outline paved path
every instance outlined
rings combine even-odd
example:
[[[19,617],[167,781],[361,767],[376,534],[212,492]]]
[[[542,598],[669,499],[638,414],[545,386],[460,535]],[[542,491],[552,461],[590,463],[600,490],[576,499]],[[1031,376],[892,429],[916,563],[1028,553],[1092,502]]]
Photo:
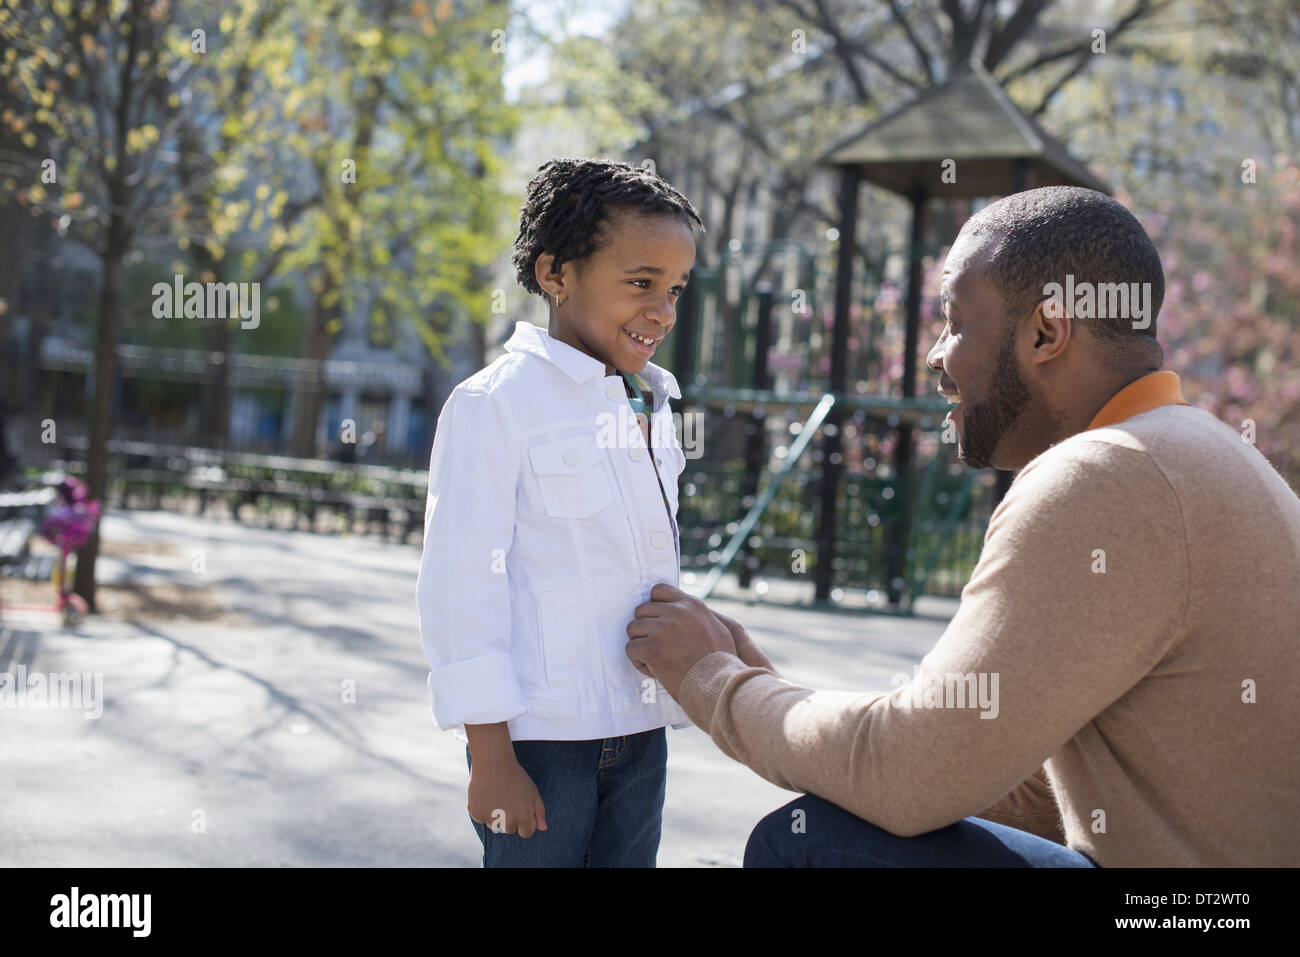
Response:
[[[239,624],[178,620],[135,623],[94,620],[68,632],[43,613],[17,613],[0,620],[0,672],[102,672],[103,717],[88,720],[79,710],[0,709],[0,864],[12,866],[478,866],[480,849],[465,810],[464,748],[433,724],[413,597],[419,550],[368,539],[268,530],[162,512],[139,512],[105,518],[105,538],[143,546],[102,562],[100,580],[210,584]],[[745,624],[786,678],[813,686],[864,691],[888,688],[891,674],[912,669],[941,634],[952,604],[928,620],[823,612],[721,600],[715,606]],[[696,728],[669,733],[669,775],[660,866],[738,866],[749,831],[760,816],[794,798],[726,757]],[[345,682],[355,687],[355,703],[343,701]]]

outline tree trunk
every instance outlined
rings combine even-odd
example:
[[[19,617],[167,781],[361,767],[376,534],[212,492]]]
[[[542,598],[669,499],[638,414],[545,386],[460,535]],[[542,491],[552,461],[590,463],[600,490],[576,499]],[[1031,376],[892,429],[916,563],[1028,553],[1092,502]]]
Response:
[[[225,449],[228,442],[231,396],[231,350],[233,341],[232,319],[212,320],[206,331],[205,338],[208,355],[208,369],[201,387],[199,442],[215,449]],[[214,282],[225,283],[227,272],[226,260],[216,261],[201,244],[195,247],[194,264],[201,278],[209,272]]]
[[[18,302],[19,273],[18,268],[19,230],[27,225],[19,221],[20,208],[6,199],[0,202],[0,484],[17,463],[10,458],[6,429],[7,418],[12,409],[11,401],[22,401],[14,389],[14,380],[19,376],[13,360],[16,353],[15,319]]]
[[[89,498],[106,504],[107,460],[116,374],[116,349],[120,319],[122,267],[127,245],[124,225],[115,213],[110,223],[103,263],[104,269],[98,311],[95,358],[95,386],[90,415],[90,428],[86,464],[86,476]],[[99,528],[98,524],[78,555],[74,589],[85,600],[91,612],[95,611],[95,567],[99,546]]]
[[[232,400],[231,371],[232,328],[229,320],[217,320],[208,330],[207,342],[210,355],[210,367],[208,379],[205,385],[205,399],[201,433],[202,439],[210,448],[224,449],[228,446],[231,404]],[[220,364],[212,365],[212,356],[220,356]]]
[[[470,341],[471,359],[474,369],[480,369],[486,366],[487,344],[486,325],[469,319],[468,324],[468,332]]]
[[[315,296],[311,318],[304,333],[302,356],[316,361],[315,383],[300,383],[294,409],[294,419],[290,455],[303,458],[317,457],[317,427],[324,397],[325,385],[321,362],[327,358],[333,341],[333,335],[326,329],[339,310],[338,305],[326,307],[321,300],[331,287],[327,272],[321,271],[321,290]]]
[[[0,342],[3,346],[3,352],[0,356],[0,398],[17,398],[9,395],[13,381],[10,377],[13,351],[13,327],[18,307],[20,279],[18,265],[21,260],[20,251],[20,241],[25,231],[25,224],[20,221],[21,208],[7,200],[0,200],[0,303]]]

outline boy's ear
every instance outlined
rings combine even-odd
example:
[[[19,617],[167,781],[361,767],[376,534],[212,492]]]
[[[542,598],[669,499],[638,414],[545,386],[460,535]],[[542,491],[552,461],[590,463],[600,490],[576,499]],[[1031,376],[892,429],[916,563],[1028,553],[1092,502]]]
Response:
[[[534,268],[535,278],[538,284],[547,295],[554,299],[557,294],[562,297],[565,295],[565,266],[561,266],[560,274],[552,274],[550,271],[554,261],[554,255],[549,253],[542,253],[536,258]]]

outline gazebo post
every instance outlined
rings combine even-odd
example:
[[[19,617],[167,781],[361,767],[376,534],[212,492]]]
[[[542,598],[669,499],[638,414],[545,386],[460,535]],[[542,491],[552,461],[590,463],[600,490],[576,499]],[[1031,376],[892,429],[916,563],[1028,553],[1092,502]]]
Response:
[[[696,374],[696,333],[700,303],[697,282],[687,282],[677,306],[674,347],[673,352],[673,370],[684,393],[694,385]]]
[[[848,313],[853,262],[848,246],[856,216],[858,184],[863,180],[910,200],[913,207],[906,314],[903,395],[904,411],[916,399],[922,255],[927,199],[967,199],[1005,195],[1038,186],[1075,185],[1110,193],[1108,186],[1072,157],[1063,146],[1019,109],[977,58],[942,82],[830,149],[823,162],[841,170],[842,237],[836,282],[835,344],[832,359],[832,392],[845,388]],[[907,492],[907,480],[912,464],[915,415],[900,415],[895,461],[900,516],[885,533],[886,585],[890,604],[898,605],[903,591],[897,583],[906,577],[906,555],[913,502]],[[827,423],[835,426],[826,436],[822,496],[822,519],[818,530],[817,599],[829,598],[834,544],[835,495],[840,465],[829,460],[841,447],[838,427],[843,416],[842,406],[835,406]],[[1012,473],[996,472],[995,504],[1010,485]],[[851,176],[852,196],[842,194]]]
[[[847,390],[847,359],[857,217],[861,170],[856,164],[842,166],[840,181],[840,221],[831,353],[829,391],[839,399]],[[835,523],[839,478],[843,407],[839,402],[831,408],[824,426],[822,473],[820,496],[821,507],[817,535],[817,556],[814,572],[816,601],[828,601],[831,593],[836,528]]]
[[[772,341],[773,310],[775,301],[773,288],[764,282],[757,289],[757,306],[755,342],[751,376],[751,388],[760,393],[771,390],[771,379],[768,360]],[[750,420],[745,426],[745,456],[746,468],[742,483],[742,501],[748,510],[758,492],[759,479],[768,456],[767,447],[766,413],[763,405],[757,405],[750,415]],[[750,588],[755,561],[753,551],[747,538],[741,549],[737,578],[738,587]]]
[[[919,345],[919,328],[923,275],[923,245],[926,228],[926,210],[930,195],[923,185],[918,185],[911,197],[912,213],[909,248],[908,282],[905,306],[905,335],[902,392],[904,398],[915,398],[917,385],[916,366]],[[909,532],[911,501],[907,483],[910,472],[913,448],[913,427],[907,421],[899,424],[895,463],[895,487],[898,498],[898,515],[889,532],[886,545],[886,580],[888,600],[895,607],[901,602],[905,565],[905,551]]]

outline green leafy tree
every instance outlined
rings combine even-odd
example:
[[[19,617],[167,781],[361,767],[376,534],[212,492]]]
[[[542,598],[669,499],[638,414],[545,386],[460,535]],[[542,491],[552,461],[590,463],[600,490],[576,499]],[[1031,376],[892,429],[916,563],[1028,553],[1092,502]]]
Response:
[[[412,322],[436,355],[452,323],[489,315],[486,269],[507,242],[498,229],[507,200],[498,186],[502,149],[517,120],[501,97],[501,39],[509,11],[504,1],[469,5],[418,0],[359,5],[328,0],[237,0],[221,7],[147,0],[40,3],[6,0],[0,10],[1,137],[17,149],[3,155],[3,175],[15,202],[96,251],[102,261],[102,284],[95,311],[95,388],[90,414],[87,478],[93,497],[104,496],[117,345],[121,337],[125,263],[134,255],[186,250],[199,281],[271,281],[306,275],[314,295],[298,356],[325,359],[347,310],[363,309],[381,336],[395,318]],[[312,455],[321,393],[309,389],[298,402],[294,454]],[[221,439],[230,383],[221,373],[204,402],[204,429]],[[97,534],[80,554],[75,588],[93,607]],[[208,320],[207,345],[212,352],[230,353],[235,323]]]
[[[86,475],[91,497],[102,499],[107,488],[107,451],[121,314],[124,261],[141,235],[159,230],[158,194],[167,192],[172,173],[162,148],[176,131],[178,101],[172,97],[191,62],[172,41],[169,4],[144,0],[35,3],[7,0],[0,12],[0,33],[5,49],[0,64],[5,106],[0,115],[28,152],[16,161],[12,176],[19,184],[18,198],[95,251],[102,263],[102,280],[95,311],[94,389],[90,409]],[[80,552],[74,588],[94,609],[94,569],[99,544],[98,530]]]
[[[509,12],[504,2],[471,5],[380,2],[359,8],[325,0],[297,3],[277,38],[282,47],[264,77],[283,111],[276,162],[308,183],[289,197],[286,210],[299,202],[303,213],[290,229],[280,220],[271,227],[270,252],[286,247],[280,269],[308,274],[313,302],[300,354],[319,361],[327,356],[349,311],[363,309],[381,337],[397,318],[412,322],[431,351],[439,356],[451,324],[466,317],[481,320],[490,313],[486,271],[506,242],[497,228],[507,198],[499,187],[502,147],[517,121],[501,94],[500,36]],[[301,391],[296,402],[292,455],[314,455],[321,391]]]

